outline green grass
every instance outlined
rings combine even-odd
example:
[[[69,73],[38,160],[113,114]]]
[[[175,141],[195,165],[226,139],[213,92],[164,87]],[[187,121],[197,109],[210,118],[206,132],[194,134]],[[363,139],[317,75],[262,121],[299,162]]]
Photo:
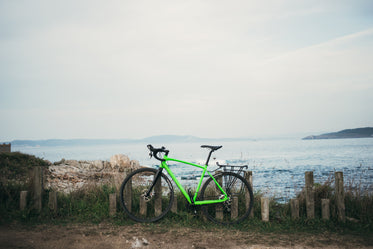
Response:
[[[30,200],[27,208],[23,211],[19,211],[19,191],[22,190],[22,186],[16,185],[1,186],[0,197],[0,223],[8,223],[16,221],[29,224],[52,223],[92,223],[109,222],[118,225],[128,225],[136,223],[127,218],[122,210],[118,199],[117,207],[118,213],[113,217],[109,215],[109,194],[115,193],[115,188],[107,186],[96,187],[74,192],[70,194],[58,193],[58,209],[55,213],[48,208],[48,191],[44,191],[43,198],[43,209],[39,212],[32,209],[32,200]],[[272,200],[270,202],[270,222],[262,222],[260,218],[260,202],[261,192],[255,193],[254,217],[246,221],[228,228],[244,231],[252,231],[268,233],[292,233],[297,232],[322,233],[327,231],[332,232],[362,234],[371,234],[373,231],[373,225],[371,213],[373,207],[367,205],[372,203],[372,196],[367,196],[359,197],[346,195],[346,214],[352,214],[356,217],[365,218],[356,223],[348,221],[344,222],[339,222],[334,216],[328,221],[324,221],[317,215],[315,219],[307,219],[303,213],[297,221],[290,218],[290,208],[288,204],[279,204]],[[159,226],[171,226],[196,227],[210,229],[222,227],[204,219],[200,213],[196,216],[188,208],[185,200],[181,194],[176,192],[178,203],[178,214],[168,213],[165,218],[156,223]]]
[[[36,166],[47,166],[50,164],[49,162],[31,155],[26,154],[18,152],[9,152],[7,153],[0,153],[0,172],[2,183],[4,179],[14,179],[19,181],[23,181],[28,176],[29,170]]]
[[[93,223],[108,222],[118,225],[136,224],[126,217],[117,197],[117,214],[113,217],[109,215],[109,195],[117,190],[112,186],[93,187],[67,194],[58,193],[58,211],[53,211],[48,208],[48,191],[43,192],[43,208],[40,212],[32,209],[33,204],[29,194],[28,205],[24,211],[19,210],[19,199],[20,191],[29,188],[28,183],[20,180],[14,181],[6,180],[14,178],[20,179],[20,176],[27,176],[26,172],[34,166],[46,166],[48,162],[31,156],[18,153],[1,153],[0,158],[1,179],[0,184],[0,224],[18,222],[31,224],[48,223]],[[328,231],[341,233],[368,234],[373,234],[373,197],[371,193],[363,190],[356,185],[348,184],[345,193],[345,200],[346,216],[355,219],[344,222],[338,222],[335,204],[334,184],[331,179],[322,184],[315,184],[315,219],[307,219],[304,197],[300,194],[298,198],[300,202],[300,218],[294,221],[290,217],[290,205],[278,203],[270,197],[270,222],[261,222],[260,199],[263,195],[260,191],[254,193],[254,218],[228,228],[233,229],[247,231],[288,233],[298,232],[321,233]],[[196,227],[209,229],[222,227],[206,220],[200,215],[194,215],[181,192],[175,191],[175,195],[178,203],[178,214],[168,213],[165,218],[157,222],[157,226],[171,226]],[[329,198],[331,219],[327,221],[321,219],[321,198]]]

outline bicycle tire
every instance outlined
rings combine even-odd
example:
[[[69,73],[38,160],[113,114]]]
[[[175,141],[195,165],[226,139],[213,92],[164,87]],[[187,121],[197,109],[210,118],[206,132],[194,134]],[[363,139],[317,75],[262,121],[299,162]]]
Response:
[[[149,197],[145,199],[144,193],[150,188],[157,170],[152,168],[141,168],[134,171],[127,176],[123,182],[120,189],[120,197],[122,206],[126,214],[132,219],[138,222],[154,222],[160,219],[167,214],[167,213],[171,208],[174,197],[174,193],[172,183],[166,175],[162,173],[152,190]]]
[[[229,199],[222,203],[203,205],[202,210],[205,216],[210,220],[218,224],[228,225],[241,222],[248,217],[253,206],[253,201],[254,201],[252,189],[246,179],[240,175],[232,172],[223,172],[213,175],[215,179],[227,194]],[[221,189],[220,191],[211,176],[204,184],[201,190],[201,196],[202,200],[217,200],[222,194]]]

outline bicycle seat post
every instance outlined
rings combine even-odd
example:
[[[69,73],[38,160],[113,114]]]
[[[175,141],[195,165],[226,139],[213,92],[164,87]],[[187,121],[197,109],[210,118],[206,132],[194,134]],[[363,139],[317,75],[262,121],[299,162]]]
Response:
[[[208,166],[209,161],[212,153],[213,151],[214,150],[210,150],[207,160],[205,165]]]
[[[208,166],[209,161],[211,157],[211,155],[214,151],[219,149],[223,147],[221,146],[215,146],[205,145],[200,146],[203,148],[209,148],[210,150],[207,160],[205,165]]]

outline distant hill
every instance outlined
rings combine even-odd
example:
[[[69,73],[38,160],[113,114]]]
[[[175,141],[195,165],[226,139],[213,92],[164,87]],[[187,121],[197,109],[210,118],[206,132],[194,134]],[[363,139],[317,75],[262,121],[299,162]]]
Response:
[[[79,145],[83,146],[90,145],[113,144],[117,144],[130,142],[134,140],[126,139],[49,139],[47,140],[14,140],[10,142],[13,146],[34,146],[32,147],[39,146],[75,146]]]
[[[157,142],[163,143],[176,142],[174,143],[181,142],[198,142],[204,139],[201,138],[192,136],[188,136],[170,135],[158,135],[160,136],[155,136],[149,137],[142,139],[137,140],[138,142],[155,143],[159,143]]]
[[[215,142],[242,141],[247,141],[252,140],[247,138],[221,138],[217,139],[207,138],[202,138],[191,136],[167,135],[162,135],[158,136],[154,136],[141,139],[59,139],[37,140],[14,140],[10,142],[6,142],[12,144],[12,146],[49,146],[78,146],[101,145],[110,144],[137,143],[163,143],[161,144],[170,143],[185,143],[192,142],[211,143]]]
[[[348,129],[337,132],[329,133],[318,135],[312,135],[302,138],[303,140],[322,139],[336,139],[355,138],[365,138],[372,137],[373,139],[373,127],[366,127],[364,128]]]

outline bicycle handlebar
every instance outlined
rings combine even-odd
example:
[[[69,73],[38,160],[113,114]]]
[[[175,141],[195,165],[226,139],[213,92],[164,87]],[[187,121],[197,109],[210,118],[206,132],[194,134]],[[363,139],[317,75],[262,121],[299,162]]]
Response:
[[[150,157],[154,156],[157,160],[164,161],[166,161],[162,158],[158,157],[158,153],[165,153],[166,157],[168,155],[169,151],[170,150],[166,150],[165,147],[158,148],[154,148],[151,144],[148,144],[147,146],[150,151],[149,156],[150,154]]]

